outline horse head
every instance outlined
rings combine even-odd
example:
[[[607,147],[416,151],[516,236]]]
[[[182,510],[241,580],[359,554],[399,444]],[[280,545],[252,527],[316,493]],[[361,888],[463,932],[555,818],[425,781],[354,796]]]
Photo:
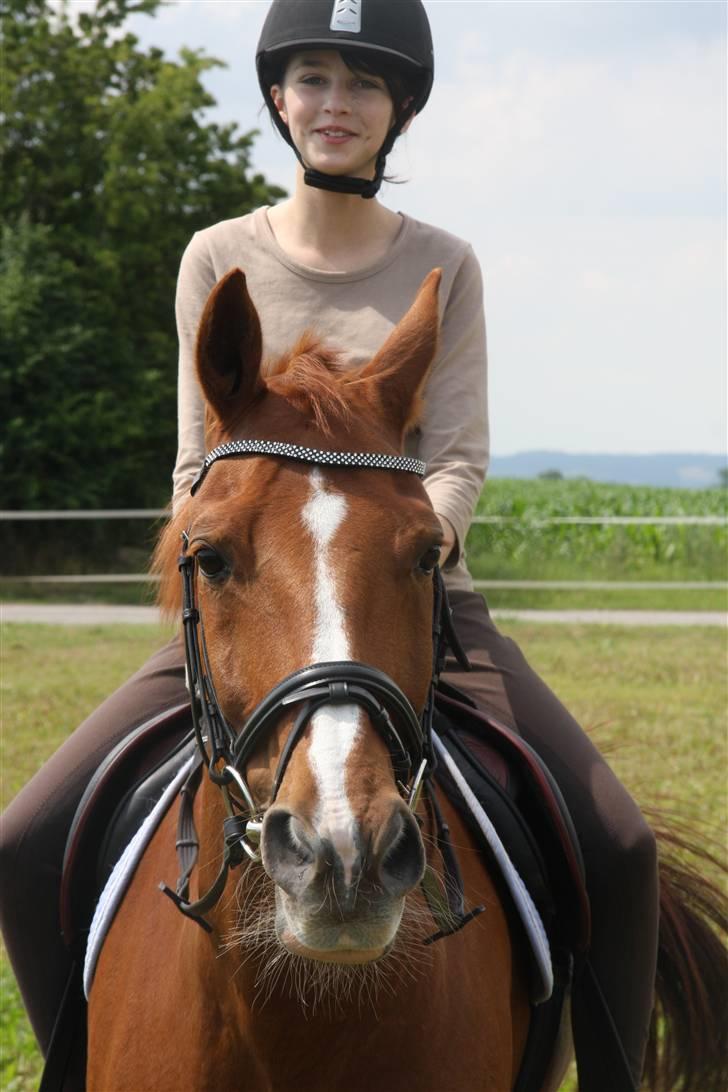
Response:
[[[244,778],[262,821],[260,844],[263,867],[276,885],[275,929],[279,943],[293,953],[321,961],[362,964],[379,958],[391,945],[400,921],[405,895],[421,881],[425,864],[423,842],[406,793],[417,773],[412,755],[418,745],[396,724],[397,702],[421,713],[428,695],[432,671],[433,573],[438,561],[441,527],[417,475],[375,466],[315,465],[293,458],[254,453],[248,457],[215,459],[167,531],[161,546],[162,600],[170,608],[179,602],[173,560],[182,531],[196,572],[196,607],[203,621],[206,661],[222,716],[236,734],[237,782]],[[419,411],[419,396],[437,345],[439,270],[427,276],[413,305],[372,360],[355,370],[343,368],[337,354],[306,334],[287,356],[263,368],[260,324],[242,273],[235,269],[215,286],[201,318],[197,348],[198,377],[206,401],[208,446],[225,455],[262,439],[274,450],[314,449],[324,458],[334,452],[372,453],[394,462]],[[310,700],[292,696],[311,671]]]

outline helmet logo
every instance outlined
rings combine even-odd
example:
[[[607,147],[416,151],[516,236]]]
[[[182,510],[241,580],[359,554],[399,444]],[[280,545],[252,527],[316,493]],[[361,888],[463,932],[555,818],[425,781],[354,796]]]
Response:
[[[361,33],[361,9],[363,0],[334,0],[330,25],[331,31],[343,31],[353,33]]]

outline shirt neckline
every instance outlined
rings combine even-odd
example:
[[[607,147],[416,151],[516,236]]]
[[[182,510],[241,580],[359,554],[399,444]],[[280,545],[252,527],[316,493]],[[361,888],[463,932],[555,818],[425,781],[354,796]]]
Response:
[[[391,245],[382,257],[372,264],[357,270],[344,272],[320,270],[297,262],[278,243],[268,217],[269,206],[262,206],[255,211],[253,217],[259,237],[281,264],[296,274],[309,280],[332,283],[349,283],[363,280],[375,275],[393,263],[405,245],[411,230],[411,218],[403,213],[398,213],[402,221],[399,231]]]

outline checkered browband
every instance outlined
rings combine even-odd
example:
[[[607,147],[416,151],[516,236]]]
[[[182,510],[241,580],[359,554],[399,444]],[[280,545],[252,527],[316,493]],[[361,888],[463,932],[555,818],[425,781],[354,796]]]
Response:
[[[265,455],[287,458],[315,464],[345,468],[380,469],[402,471],[424,477],[426,465],[423,461],[405,456],[396,456],[374,453],[321,450],[283,442],[260,440],[239,440],[224,443],[216,447],[206,455],[201,471],[191,487],[191,494],[196,492],[213,463],[219,459],[251,455]]]

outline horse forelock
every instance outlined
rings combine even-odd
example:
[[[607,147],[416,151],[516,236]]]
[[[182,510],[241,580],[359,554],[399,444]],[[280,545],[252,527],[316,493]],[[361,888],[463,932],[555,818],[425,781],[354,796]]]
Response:
[[[329,437],[338,429],[347,428],[356,410],[350,378],[340,353],[326,346],[312,332],[305,332],[291,351],[266,367],[266,384],[269,389],[278,393],[291,405],[310,419],[322,434]]]

